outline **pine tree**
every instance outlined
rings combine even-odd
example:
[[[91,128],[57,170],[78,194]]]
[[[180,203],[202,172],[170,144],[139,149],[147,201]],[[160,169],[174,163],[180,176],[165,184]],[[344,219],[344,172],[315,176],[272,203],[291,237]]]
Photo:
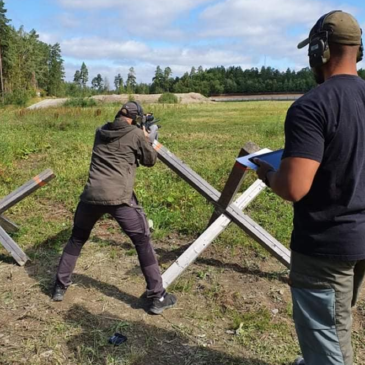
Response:
[[[93,89],[98,91],[102,91],[104,87],[104,81],[101,75],[102,74],[98,74],[97,76],[93,78],[91,84],[92,82],[92,87]]]
[[[77,84],[78,85],[80,85],[81,75],[80,76],[80,72],[79,70],[75,70],[77,71],[75,72],[73,82]]]
[[[155,73],[155,76],[153,77],[152,90],[153,93],[159,93],[163,92],[164,76],[163,72],[160,66],[157,66]]]
[[[87,84],[88,80],[88,70],[86,65],[83,61],[80,72],[80,83],[83,88],[85,88]]]
[[[49,80],[48,84],[47,91],[49,95],[60,95],[62,87],[64,77],[64,73],[63,60],[61,56],[61,50],[60,45],[61,44],[57,43],[49,47]]]
[[[1,97],[4,104],[5,91],[4,80],[4,66],[6,58],[6,54],[9,43],[9,25],[10,19],[6,18],[6,14],[7,10],[5,8],[4,0],[0,0],[0,85]]]
[[[114,83],[116,92],[118,93],[122,93],[124,90],[124,83],[123,79],[119,73],[116,77],[115,75]]]
[[[135,71],[133,67],[131,67],[128,74],[126,83],[127,91],[128,93],[132,93],[135,91],[136,85],[137,84],[136,81]]]
[[[172,71],[170,67],[166,67],[164,70],[163,77],[163,88],[165,92],[169,92],[170,90],[170,84],[171,84],[173,80],[170,79],[171,75],[172,75]]]

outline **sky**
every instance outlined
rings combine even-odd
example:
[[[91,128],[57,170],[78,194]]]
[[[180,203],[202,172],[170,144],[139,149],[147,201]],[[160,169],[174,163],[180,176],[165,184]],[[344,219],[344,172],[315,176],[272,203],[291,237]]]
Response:
[[[341,10],[349,12],[354,15],[365,31],[365,6],[363,0],[332,1],[304,0],[94,0],[4,0],[8,18],[12,20],[11,24],[17,28],[23,25],[26,31],[36,30],[42,41],[52,44],[59,43],[61,47],[67,80],[72,81],[75,71],[81,67],[82,61],[88,66],[90,80],[99,73],[113,85],[115,75],[119,73],[126,80],[129,68],[134,67],[138,82],[150,83],[158,65],[163,69],[168,66],[172,69],[173,76],[181,76],[195,67],[211,68],[217,66],[240,66],[244,69],[254,67],[271,66],[283,71],[289,68],[298,70],[308,66],[307,49],[297,50],[297,43],[307,37],[310,29],[320,16],[332,10]],[[365,68],[365,62],[361,61],[358,68]]]

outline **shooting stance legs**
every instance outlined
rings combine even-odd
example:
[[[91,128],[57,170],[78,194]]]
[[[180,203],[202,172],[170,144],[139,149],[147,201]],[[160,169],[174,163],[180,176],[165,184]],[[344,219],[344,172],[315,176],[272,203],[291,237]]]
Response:
[[[139,207],[134,195],[130,205],[107,206],[87,204],[80,202],[75,213],[74,224],[72,235],[63,251],[60,261],[57,274],[55,289],[53,296],[54,301],[61,301],[66,290],[71,283],[71,277],[82,248],[85,243],[88,239],[95,224],[102,216],[107,213],[112,215],[116,220],[122,229],[129,237],[132,241],[137,251],[138,257],[142,272],[145,278],[147,286],[147,297],[154,301],[158,300],[158,306],[163,307],[162,310],[172,306],[176,300],[171,294],[166,294],[163,287],[161,275],[155,253],[151,243],[149,227],[144,213],[141,207]],[[168,303],[163,303],[164,299],[168,299]]]

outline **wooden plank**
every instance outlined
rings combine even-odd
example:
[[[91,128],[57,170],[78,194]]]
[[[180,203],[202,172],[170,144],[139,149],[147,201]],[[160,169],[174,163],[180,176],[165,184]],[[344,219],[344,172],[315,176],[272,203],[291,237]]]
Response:
[[[290,264],[290,251],[250,218],[239,210],[237,207],[232,204],[223,212],[228,217],[249,235],[266,249],[284,265],[289,268]],[[208,200],[217,205],[220,195],[218,191],[190,168],[187,166],[160,143],[155,141],[154,147],[158,154],[159,159],[174,171]]]
[[[247,169],[242,168],[239,164],[235,163],[228,178],[224,188],[218,201],[218,207],[213,213],[208,224],[209,227],[220,215],[232,202],[241,186],[243,181],[247,174]],[[237,158],[242,157],[260,150],[260,147],[255,144],[249,141],[240,151]]]
[[[167,288],[198,258],[205,249],[209,247],[212,242],[227,228],[231,221],[231,220],[223,214],[215,220],[211,226],[207,228],[203,234],[193,243],[189,247],[163,274],[162,276],[164,288]],[[258,196],[267,186],[260,180],[256,180],[239,198],[234,204],[241,210],[248,206],[248,204]]]
[[[6,232],[10,233],[14,233],[18,231],[19,229],[19,227],[13,222],[4,216],[0,215],[0,226],[4,228]]]
[[[16,190],[1,200],[0,201],[0,214],[4,212],[31,194],[38,189],[46,184],[55,177],[54,173],[51,169],[47,169],[40,174],[36,176],[32,179]]]
[[[0,242],[4,247],[13,257],[17,263],[21,266],[25,265],[25,264],[29,259],[27,256],[21,249],[17,244],[5,231],[1,226],[0,228]]]

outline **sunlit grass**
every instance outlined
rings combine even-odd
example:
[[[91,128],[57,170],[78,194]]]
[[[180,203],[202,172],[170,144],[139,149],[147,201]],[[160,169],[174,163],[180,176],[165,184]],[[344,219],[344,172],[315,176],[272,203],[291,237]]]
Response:
[[[46,240],[48,235],[55,235],[62,225],[71,226],[71,218],[52,216],[52,206],[60,205],[72,215],[87,178],[95,129],[108,120],[112,120],[118,109],[116,104],[94,108],[59,108],[43,110],[2,110],[0,128],[0,196],[4,196],[46,168],[52,168],[58,177],[47,186],[11,210],[15,220],[21,223],[22,230],[17,236],[19,243],[36,245]],[[283,123],[289,102],[248,102],[189,105],[144,105],[145,110],[152,112],[161,120],[160,141],[170,150],[191,167],[218,190],[222,190],[239,151],[246,142],[252,141],[261,146],[275,149],[283,146]],[[139,200],[154,223],[155,237],[162,237],[172,231],[189,235],[198,235],[205,227],[214,208],[201,196],[164,165],[160,161],[153,169],[139,168],[135,188]],[[287,245],[291,227],[291,208],[271,193],[266,191],[248,209],[251,215]],[[244,242],[249,241],[238,229],[231,227],[219,241]],[[254,181],[255,175],[251,172],[244,184],[244,188]],[[49,212],[44,212],[45,204]]]

